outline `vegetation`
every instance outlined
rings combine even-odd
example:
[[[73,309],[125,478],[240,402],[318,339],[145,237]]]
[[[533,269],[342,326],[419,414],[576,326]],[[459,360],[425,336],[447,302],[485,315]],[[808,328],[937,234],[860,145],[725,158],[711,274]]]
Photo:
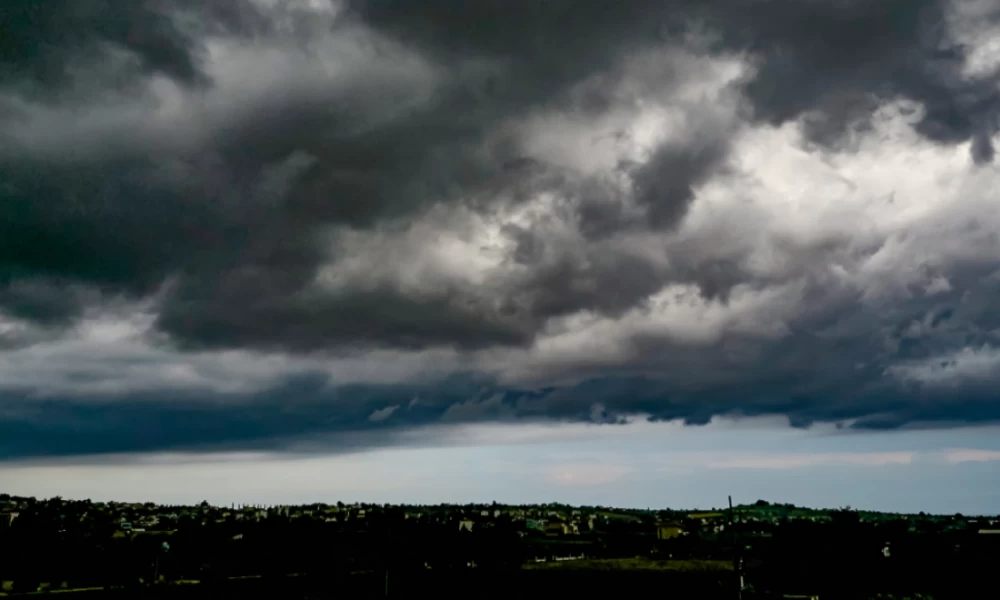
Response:
[[[149,503],[102,503],[0,496],[0,513],[18,514],[0,533],[0,594],[75,593],[74,598],[119,596],[236,597],[253,590],[276,597],[323,597],[326,589],[351,598],[384,592],[388,572],[397,597],[433,589],[436,596],[522,597],[527,589],[555,595],[613,593],[625,586],[650,586],[677,590],[676,597],[731,597],[736,585],[735,558],[747,583],[746,600],[807,592],[824,598],[943,600],[971,598],[991,584],[987,577],[1000,554],[1000,535],[981,535],[979,530],[1000,526],[1000,518],[958,516],[904,515],[840,509],[820,510],[762,501],[734,507],[732,524],[728,511],[654,509],[636,510],[558,505],[506,506],[497,504],[414,506],[319,504],[296,506],[159,506]]]

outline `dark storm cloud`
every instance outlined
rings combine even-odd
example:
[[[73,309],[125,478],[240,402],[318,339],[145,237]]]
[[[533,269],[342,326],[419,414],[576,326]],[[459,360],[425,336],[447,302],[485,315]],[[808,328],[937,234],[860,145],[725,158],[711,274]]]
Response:
[[[925,102],[930,110],[920,129],[936,139],[952,141],[975,136],[974,152],[981,161],[991,156],[987,137],[970,123],[986,123],[995,100],[985,85],[959,78],[961,48],[941,49],[941,3],[928,0],[869,2],[666,3],[635,1],[611,5],[564,2],[354,2],[324,30],[291,7],[264,9],[250,2],[136,3],[120,12],[98,1],[64,4],[57,10],[42,10],[40,2],[15,2],[2,9],[17,42],[3,54],[10,91],[45,84],[25,97],[54,103],[85,84],[70,77],[75,60],[110,69],[97,53],[114,47],[136,58],[140,73],[163,73],[186,85],[204,82],[205,33],[223,33],[246,39],[282,36],[278,21],[305,40],[341,34],[352,26],[368,28],[399,42],[443,69],[444,80],[413,102],[413,88],[359,85],[348,89],[290,90],[243,110],[204,147],[179,155],[151,153],[147,158],[69,166],[37,158],[4,159],[4,214],[0,259],[7,283],[40,275],[108,286],[142,297],[170,276],[179,278],[176,296],[167,297],[162,328],[192,345],[285,347],[296,350],[356,340],[378,324],[342,326],[320,318],[313,327],[260,326],[264,314],[281,323],[305,322],[318,313],[337,314],[338,298],[330,298],[327,310],[297,297],[327,255],[316,237],[330,224],[369,228],[383,220],[404,217],[436,202],[488,202],[517,195],[526,175],[512,176],[511,165],[528,160],[516,141],[497,134],[499,124],[541,109],[598,115],[610,105],[620,62],[627,55],[680,36],[691,18],[700,17],[723,34],[723,47],[754,52],[760,71],[745,85],[756,118],[779,122],[816,110],[814,139],[830,141],[871,111],[870,93],[899,94]],[[552,303],[617,312],[639,301],[658,284],[648,268],[624,256],[605,261],[623,266],[620,284],[611,287],[571,264],[544,266],[532,278],[539,312],[499,326],[487,312],[478,333],[475,314],[455,314],[451,301],[413,302],[394,293],[343,298],[347,307],[367,303],[376,316],[378,298],[386,298],[388,314],[413,307],[405,345],[444,343],[521,343],[532,336],[524,329],[561,310]],[[684,216],[697,186],[725,166],[729,132],[708,131],[655,150],[647,162],[629,167],[638,204],[646,208],[650,227],[670,229]],[[573,193],[583,231],[598,236],[635,224],[620,218],[620,201],[598,184],[572,183],[557,175],[533,185]],[[311,157],[278,203],[264,206],[246,200],[258,193],[248,181],[297,153]],[[148,176],[165,161],[177,161],[202,175]],[[568,301],[554,298],[597,281],[600,290]],[[439,333],[415,322],[464,322]],[[604,85],[588,85],[571,94],[571,87],[592,77]],[[219,194],[231,197],[229,209],[217,206]],[[466,66],[477,60],[489,66],[478,71]],[[373,342],[393,344],[393,337],[377,337]],[[237,296],[254,298],[250,302],[230,303]],[[113,92],[113,82],[97,80]]]
[[[355,342],[389,345],[523,343],[554,300],[542,301],[539,313],[501,324],[491,315],[471,313],[465,298],[410,299],[392,290],[303,301],[302,291],[327,255],[316,236],[332,223],[367,229],[382,220],[406,216],[432,203],[453,201],[490,202],[497,197],[520,199],[531,189],[559,186],[559,177],[542,169],[535,184],[525,173],[511,174],[510,166],[526,160],[514,141],[495,136],[496,126],[528,111],[569,103],[596,114],[605,103],[566,96],[567,87],[613,66],[627,51],[650,41],[644,3],[633,3],[622,10],[584,9],[570,5],[520,12],[525,6],[487,6],[454,16],[443,6],[418,8],[413,27],[399,29],[400,7],[361,6],[338,22],[360,21],[412,44],[453,71],[448,81],[411,107],[413,89],[377,87],[283,94],[245,111],[196,154],[171,152],[84,164],[54,164],[43,157],[7,158],[0,166],[5,178],[3,232],[0,253],[4,281],[11,285],[38,275],[79,281],[142,297],[172,276],[176,292],[167,297],[159,325],[184,345],[305,349]],[[51,77],[29,70],[31,54],[10,55],[13,82],[45,82],[43,100],[54,101],[82,85],[68,77],[70,63],[83,47],[102,48],[105,42],[131,52],[142,64],[189,84],[197,80],[204,51],[195,31],[182,33],[172,21],[169,3],[140,3],[119,15],[97,1],[39,16],[38,4],[9,6],[7,16],[26,37],[44,38],[46,68],[62,74]],[[673,149],[660,176],[640,166],[638,177],[655,221],[675,222],[691,197],[684,166],[703,163],[700,149],[688,158],[682,149]],[[269,29],[249,3],[232,3],[230,11],[213,2],[201,9],[201,30],[268,35]],[[311,158],[277,205],[256,202],[255,178],[297,153]],[[442,47],[436,28],[450,27],[452,18],[479,23]],[[461,61],[475,58],[499,61],[483,74],[463,75]],[[483,26],[481,18],[501,16],[535,28]],[[606,301],[593,293],[598,307],[633,302],[637,297]],[[80,310],[67,301],[61,308],[67,319]],[[163,162],[182,165],[171,173],[160,169]],[[53,33],[72,23],[70,38]]]
[[[859,299],[847,301],[817,292],[808,311],[792,324],[794,332],[776,344],[763,344],[756,359],[749,362],[731,354],[730,339],[698,349],[651,337],[633,362],[576,384],[533,388],[504,386],[494,379],[477,375],[453,375],[429,384],[339,385],[322,373],[287,377],[274,387],[255,393],[146,392],[99,403],[88,397],[34,397],[30,390],[5,392],[0,415],[0,459],[12,460],[35,457],[166,451],[266,450],[304,452],[342,452],[413,443],[406,431],[429,425],[554,420],[584,423],[621,423],[637,413],[653,420],[679,420],[691,425],[704,425],[716,416],[786,416],[793,427],[807,427],[815,423],[848,423],[854,429],[885,429],[990,423],[1000,420],[1000,409],[994,379],[937,386],[886,377],[886,366],[930,366],[942,373],[961,369],[962,357],[924,361],[956,347],[955,338],[974,348],[999,347],[1000,311],[987,300],[995,296],[1000,282],[986,282],[973,271],[963,275],[979,284],[975,293],[957,291],[901,304],[894,323],[867,313]],[[928,349],[915,355],[906,342]],[[960,273],[955,285],[964,285]]]
[[[534,262],[527,263],[532,267],[529,277],[511,287],[506,306],[508,311],[520,310],[536,318],[545,318],[570,314],[587,308],[611,316],[619,316],[661,287],[665,277],[663,272],[641,258],[610,250],[594,248],[579,254],[568,252],[556,255],[551,258],[534,257]],[[539,233],[518,231],[517,255],[526,263],[532,251],[546,242]]]
[[[165,396],[112,404],[10,398],[0,401],[0,456],[20,456],[208,447],[283,447],[305,434],[330,435],[356,430],[380,432],[441,421],[553,418],[615,422],[634,412],[700,424],[719,414],[784,414],[795,424],[860,419],[859,426],[884,427],[934,420],[983,421],[998,417],[988,392],[960,393],[886,382],[889,369],[997,341],[996,290],[984,283],[997,265],[993,257],[940,266],[952,289],[931,299],[918,293],[877,315],[859,296],[824,279],[816,266],[880,248],[856,248],[851,239],[771,243],[790,258],[779,276],[754,276],[743,246],[717,253],[713,243],[675,242],[667,262],[617,242],[627,234],[673,235],[689,215],[699,187],[728,173],[737,126],[692,111],[690,131],[604,176],[576,173],[530,151],[513,124],[552,114],[593,122],[619,106],[632,110],[649,99],[666,101],[682,76],[665,67],[637,85],[623,65],[642,52],[678,44],[696,30],[719,36],[691,46],[706,52],[745,52],[756,69],[729,90],[746,102],[745,122],[779,124],[800,118],[807,140],[832,151],[852,152],[855,134],[871,128],[874,109],[888,100],[912,99],[926,110],[915,131],[940,145],[970,141],[975,163],[991,163],[1000,104],[997,73],[964,74],[969,50],[947,35],[945,0],[535,1],[357,0],[338,16],[320,15],[290,2],[271,7],[245,0],[132,2],[8,0],[0,8],[0,311],[50,331],[70,326],[89,308],[106,301],[156,298],[156,325],[181,351],[230,348],[293,352],[446,346],[467,350],[529,346],[553,319],[581,312],[615,318],[646,307],[649,297],[669,283],[694,283],[703,297],[727,304],[737,284],[756,290],[805,279],[804,313],[788,316],[789,334],[774,343],[755,342],[725,331],[704,351],[641,330],[627,343],[628,365],[591,363],[607,378],[545,390],[510,390],[495,382],[446,390],[378,387],[331,392],[313,381],[221,406],[203,398],[175,404]],[[529,203],[542,191],[562,197],[559,228],[539,217],[504,227],[516,271],[501,283],[423,282],[409,286],[381,280],[329,290],[315,284],[322,268],[354,255],[331,241],[347,231],[391,242],[433,206],[482,216]],[[152,86],[165,78],[179,86],[161,96]],[[178,101],[183,115],[168,116]]]
[[[311,297],[302,295],[279,302],[251,299],[261,285],[275,286],[275,280],[247,279],[235,282],[227,289],[212,288],[215,297],[207,298],[194,289],[192,299],[174,299],[160,315],[159,325],[193,347],[242,346],[267,347],[274,340],[279,340],[279,349],[292,342],[297,350],[320,350],[349,340],[357,345],[386,346],[408,349],[419,349],[427,346],[456,344],[465,348],[478,348],[496,345],[515,345],[524,343],[530,334],[498,315],[491,321],[484,312],[443,295],[427,298],[409,297],[394,289],[380,289]],[[233,306],[241,301],[247,304],[236,311]]]
[[[852,129],[865,128],[878,102],[901,96],[922,103],[927,112],[916,128],[927,137],[947,144],[976,138],[978,145],[973,157],[980,161],[990,158],[988,135],[995,133],[1000,96],[996,86],[998,73],[971,79],[961,75],[967,49],[947,37],[945,21],[949,4],[941,0],[888,0],[881,2],[847,0],[835,2],[737,2],[721,15],[710,14],[708,19],[720,24],[726,43],[741,44],[757,52],[759,71],[745,88],[757,118],[777,123],[811,112],[804,131],[814,141],[828,145],[840,143]]]
[[[696,140],[680,148],[665,145],[656,150],[646,163],[638,167],[633,177],[638,202],[648,207],[650,223],[655,228],[671,227],[680,221],[694,197],[693,186],[703,182],[717,172],[727,153],[727,139],[706,141]]]
[[[748,403],[746,385],[718,386],[692,397],[662,379],[647,377],[617,377],[589,380],[566,388],[506,389],[481,378],[457,377],[434,386],[346,386],[331,392],[322,377],[304,377],[256,395],[228,397],[226,403],[195,395],[138,394],[126,401],[99,403],[69,399],[37,399],[6,396],[0,427],[0,460],[153,452],[269,451],[318,452],[346,452],[414,443],[405,433],[424,426],[506,422],[563,421],[581,423],[623,424],[636,413],[653,421],[679,420],[689,425],[706,425],[714,416],[786,416],[793,427],[807,427],[817,422],[850,423],[854,429],[887,429],[970,425],[1000,421],[1000,407],[995,392],[984,388],[972,395],[947,390],[919,395],[921,402],[915,404],[913,392],[879,384],[875,373],[862,373],[861,394],[855,383],[822,388],[804,377],[774,376],[752,382],[756,398]]]
[[[4,32],[0,45],[0,79],[24,85],[44,98],[46,91],[72,85],[79,74],[73,71],[77,68],[98,65],[116,50],[126,52],[132,60],[119,74],[131,78],[152,73],[162,73],[190,86],[203,80],[196,54],[196,42],[177,28],[169,13],[156,7],[168,8],[167,3],[142,2],[114,3],[107,0],[81,0],[73,2],[53,2],[46,0],[12,0],[0,6],[0,25]]]
[[[218,402],[218,397],[201,397],[195,394],[137,394],[127,401],[107,405],[62,398],[36,399],[7,395],[4,399],[4,416],[0,423],[0,460],[51,455],[59,456],[159,451],[284,449],[309,442],[321,450],[350,450],[357,446],[392,444],[391,429],[402,421],[411,426],[436,422],[450,406],[480,397],[483,381],[457,375],[428,391],[415,386],[344,386],[332,391],[323,375],[293,377],[263,393],[228,397],[227,402]],[[370,420],[374,411],[402,405],[385,420]],[[419,391],[431,393],[419,403],[411,403]],[[366,433],[366,437],[351,436],[352,432]]]

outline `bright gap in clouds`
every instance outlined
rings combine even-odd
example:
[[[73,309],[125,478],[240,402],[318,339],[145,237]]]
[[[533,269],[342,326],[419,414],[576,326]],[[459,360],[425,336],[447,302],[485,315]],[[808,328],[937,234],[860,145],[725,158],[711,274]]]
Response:
[[[6,492],[46,496],[171,503],[297,503],[351,501],[394,503],[491,502],[517,503],[560,502],[638,507],[706,508],[723,505],[727,494],[744,503],[760,498],[816,506],[834,507],[849,504],[858,508],[976,514],[993,512],[1000,493],[1000,444],[995,427],[955,432],[905,432],[893,436],[776,430],[774,421],[752,420],[739,422],[716,422],[695,431],[675,424],[641,423],[629,428],[558,425],[510,426],[473,426],[413,435],[407,447],[334,456],[254,453],[216,454],[160,454],[49,462],[33,461],[0,466]],[[962,486],[979,485],[976,495],[961,494]]]

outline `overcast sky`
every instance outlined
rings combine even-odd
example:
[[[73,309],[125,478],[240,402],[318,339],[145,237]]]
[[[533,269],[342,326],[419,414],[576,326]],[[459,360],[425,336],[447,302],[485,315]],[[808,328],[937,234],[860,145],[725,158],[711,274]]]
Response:
[[[324,499],[570,501],[580,503],[722,505],[725,494],[822,504],[995,512],[1000,500],[1000,435],[1000,171],[994,158],[1000,123],[1000,6],[993,0],[468,0],[138,0],[130,2],[17,0],[0,3],[0,410],[0,487],[42,495],[236,501]]]

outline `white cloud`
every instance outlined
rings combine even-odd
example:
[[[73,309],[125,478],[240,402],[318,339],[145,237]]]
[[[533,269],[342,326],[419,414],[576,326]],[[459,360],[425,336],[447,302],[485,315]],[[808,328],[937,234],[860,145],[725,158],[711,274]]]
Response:
[[[369,415],[368,420],[374,422],[380,422],[389,418],[394,412],[400,408],[399,404],[379,409],[374,411]]]
[[[628,475],[633,470],[624,465],[596,464],[561,464],[549,468],[545,478],[561,486],[599,486],[613,483]]]
[[[858,453],[854,452],[789,454],[785,453],[767,454],[741,454],[736,456],[709,458],[705,463],[706,467],[712,469],[800,469],[821,466],[838,466],[879,467],[893,465],[908,465],[913,463],[915,452],[901,451],[899,452],[878,452]]]

